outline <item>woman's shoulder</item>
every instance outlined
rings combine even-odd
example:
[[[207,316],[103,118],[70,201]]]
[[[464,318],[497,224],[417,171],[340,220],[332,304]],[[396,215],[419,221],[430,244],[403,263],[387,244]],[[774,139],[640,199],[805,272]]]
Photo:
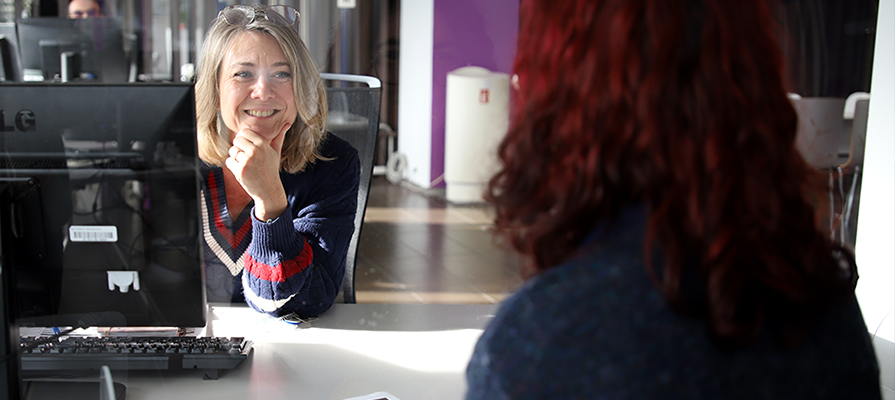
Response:
[[[328,131],[326,135],[323,139],[320,146],[320,153],[325,158],[357,158],[359,154],[358,150],[354,147],[346,140]]]
[[[320,179],[329,180],[328,176],[335,174],[341,176],[353,176],[358,174],[360,169],[360,161],[358,153],[350,143],[343,139],[331,133],[327,132],[318,146],[317,151],[319,158],[307,165],[304,171],[290,174],[284,174],[284,179],[292,180],[299,179]]]
[[[554,337],[560,339],[568,336],[570,329],[579,332],[589,331],[597,333],[606,325],[628,324],[632,313],[663,313],[666,306],[659,293],[652,287],[647,274],[643,267],[640,253],[629,253],[625,248],[613,251],[591,251],[568,262],[545,271],[530,279],[502,304],[495,318],[493,328],[501,330],[537,326],[538,334],[541,338]]]
[[[501,305],[501,312],[508,317],[518,314],[535,314],[552,318],[570,319],[581,318],[593,320],[597,311],[601,319],[627,318],[625,313],[633,309],[664,308],[665,304],[653,285],[644,266],[643,247],[642,243],[644,227],[639,208],[632,208],[631,212],[626,211],[617,222],[597,226],[577,253],[564,263],[548,269],[531,278]]]
[[[664,383],[641,393],[647,397],[669,393],[688,394],[688,398],[714,398],[732,395],[732,389],[748,382],[758,382],[759,386],[742,392],[757,394],[754,398],[770,398],[760,394],[849,390],[874,394],[876,370],[872,347],[855,301],[845,301],[830,309],[819,318],[802,342],[796,348],[782,348],[770,335],[763,335],[757,344],[735,351],[727,351],[714,346],[702,320],[677,314],[670,307],[661,292],[652,282],[641,261],[628,253],[634,252],[614,246],[610,249],[592,248],[575,259],[544,272],[528,281],[503,303],[478,345],[476,362],[488,361],[491,367],[516,365],[499,372],[519,384],[541,377],[541,382],[565,380],[575,387],[595,389],[593,393],[619,393],[627,387],[614,380],[594,381],[593,374],[603,373],[624,375],[633,387],[654,383],[657,376],[669,377]],[[795,382],[823,380],[828,383],[805,388]],[[550,384],[533,384],[532,390],[551,389]]]

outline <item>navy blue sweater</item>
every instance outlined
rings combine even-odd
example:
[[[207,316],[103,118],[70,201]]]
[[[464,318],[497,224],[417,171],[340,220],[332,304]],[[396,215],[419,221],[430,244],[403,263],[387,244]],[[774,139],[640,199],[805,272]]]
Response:
[[[303,316],[316,316],[328,309],[338,294],[345,271],[347,250],[354,228],[359,182],[359,160],[356,150],[343,140],[330,134],[324,142],[320,153],[325,158],[307,166],[305,170],[297,174],[280,173],[289,205],[282,216],[268,223],[256,219],[250,203],[236,219],[228,212],[221,168],[210,168],[203,172],[206,178],[202,193],[207,297],[209,302],[245,302],[258,311],[279,317],[293,312]]]
[[[732,351],[720,350],[710,339],[704,320],[683,317],[671,310],[662,294],[648,277],[643,260],[645,213],[641,208],[625,212],[616,226],[604,226],[594,233],[600,240],[584,247],[583,252],[573,260],[549,270],[530,280],[505,302],[478,342],[467,370],[468,399],[879,399],[881,395],[877,362],[861,312],[853,296],[827,309],[810,327],[807,337],[794,348],[782,348],[770,334],[764,334],[750,347]]]

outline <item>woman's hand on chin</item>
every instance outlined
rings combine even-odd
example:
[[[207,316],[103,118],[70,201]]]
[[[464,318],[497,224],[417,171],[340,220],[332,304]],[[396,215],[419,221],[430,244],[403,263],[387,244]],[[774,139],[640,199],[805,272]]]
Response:
[[[291,123],[285,123],[269,143],[263,136],[252,130],[242,129],[235,134],[225,165],[229,169],[246,192],[255,201],[255,217],[263,221],[279,217],[285,210],[287,206],[287,201],[282,183],[279,176],[282,147],[286,133],[291,128]]]

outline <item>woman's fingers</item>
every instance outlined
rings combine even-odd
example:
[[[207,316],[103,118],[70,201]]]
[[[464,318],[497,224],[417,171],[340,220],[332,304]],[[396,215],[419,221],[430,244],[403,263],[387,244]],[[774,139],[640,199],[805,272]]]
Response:
[[[256,203],[260,202],[271,196],[276,197],[282,190],[282,184],[279,177],[280,163],[280,155],[278,149],[273,147],[261,135],[249,130],[241,130],[234,137],[232,145],[228,151],[229,158],[224,163],[232,172],[247,193],[255,199]],[[273,138],[274,141],[279,141],[278,146],[282,147],[282,139]],[[277,136],[283,136],[282,132]]]
[[[281,152],[284,141],[286,134],[293,124],[290,122],[286,122],[283,126],[278,134],[271,140],[270,144],[273,149],[278,153],[276,154],[282,154]]]

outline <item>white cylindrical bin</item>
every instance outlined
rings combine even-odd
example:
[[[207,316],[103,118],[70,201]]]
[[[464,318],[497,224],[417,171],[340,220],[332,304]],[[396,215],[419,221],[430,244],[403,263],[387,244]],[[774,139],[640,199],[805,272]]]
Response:
[[[489,178],[493,175],[497,168],[496,149],[498,144],[507,132],[509,120],[509,76],[503,73],[493,72],[481,67],[469,66],[450,71],[447,76],[445,130],[445,167],[446,197],[448,201],[459,203],[483,202],[482,196]]]

